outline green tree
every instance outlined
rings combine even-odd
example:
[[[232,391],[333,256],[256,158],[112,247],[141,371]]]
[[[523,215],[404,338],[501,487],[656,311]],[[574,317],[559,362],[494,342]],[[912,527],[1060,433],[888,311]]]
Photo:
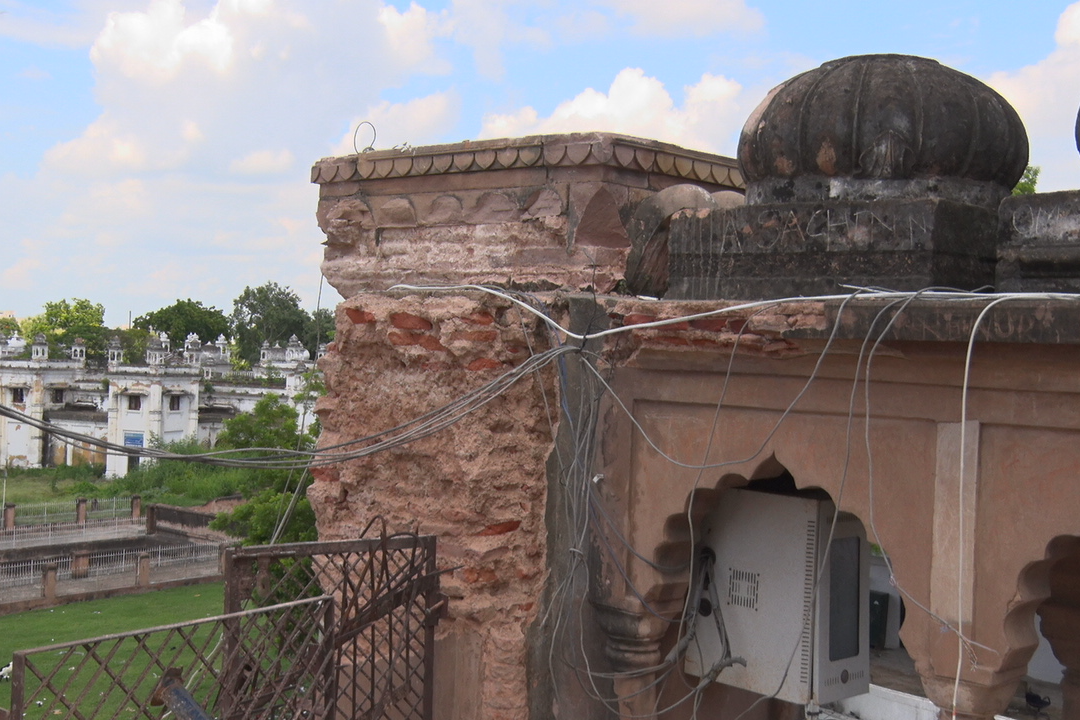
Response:
[[[1041,167],[1028,165],[1025,170],[1021,178],[1013,189],[1012,195],[1024,195],[1035,194],[1038,180],[1041,171]]]
[[[224,427],[218,437],[216,447],[220,449],[273,448],[296,450],[311,448],[315,439],[306,429],[302,432],[299,425],[299,416],[296,410],[285,402],[278,394],[270,393],[258,401],[251,412],[241,413],[225,422]]]
[[[86,343],[88,357],[100,358],[104,356],[108,332],[104,324],[104,305],[84,299],[76,298],[70,301],[66,300],[45,303],[43,313],[26,319],[21,323],[23,335],[31,342],[38,333],[43,334],[54,350],[57,344],[70,345],[78,338],[82,338]]]
[[[152,334],[146,329],[136,327],[128,329],[114,329],[109,335],[119,337],[123,353],[124,364],[137,365],[145,364],[146,350]]]
[[[300,307],[298,295],[293,291],[274,282],[270,282],[255,288],[248,287],[235,299],[231,320],[233,334],[238,346],[240,356],[249,363],[256,364],[260,358],[260,348],[264,341],[274,344],[286,342],[292,335],[303,336],[310,321],[309,314]]]
[[[228,335],[230,331],[229,321],[223,312],[214,307],[207,307],[198,301],[178,299],[175,303],[167,307],[140,316],[133,322],[136,328],[145,329],[154,328],[157,332],[166,332],[174,351],[180,349],[189,334],[195,333],[203,343],[212,343],[221,335]]]
[[[264,490],[230,512],[220,514],[211,524],[212,528],[244,539],[243,544],[252,545],[269,543],[273,538],[275,530],[283,514],[292,504],[292,493]],[[293,505],[290,517],[276,541],[281,543],[311,541],[318,540],[315,514],[307,498],[301,495]],[[310,481],[306,480],[297,492],[303,493]]]
[[[299,336],[304,345],[312,355],[312,359],[316,355],[319,344],[332,342],[335,332],[335,316],[333,310],[326,308],[319,308],[310,315],[303,335]]]
[[[0,333],[9,338],[20,332],[21,334],[21,329],[18,321],[12,317],[0,317]]]
[[[311,482],[308,473],[298,470],[251,469],[241,489],[248,501],[231,512],[220,514],[211,527],[242,538],[246,544],[269,543],[281,518],[288,512],[288,519],[278,540],[288,542],[317,539],[314,514],[303,493]],[[311,432],[300,428],[298,413],[277,395],[271,393],[259,401],[250,413],[243,413],[227,421],[218,439],[217,448],[254,448],[309,449],[313,447],[315,438]],[[259,456],[261,452],[253,449],[251,456]],[[293,503],[294,492],[299,495]]]

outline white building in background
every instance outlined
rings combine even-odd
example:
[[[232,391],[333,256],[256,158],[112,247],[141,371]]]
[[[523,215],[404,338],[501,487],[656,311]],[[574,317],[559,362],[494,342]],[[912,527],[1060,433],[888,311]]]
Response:
[[[0,336],[0,403],[57,426],[120,445],[139,447],[194,437],[212,447],[226,420],[240,412],[251,411],[259,400],[273,392],[299,411],[306,427],[313,419],[311,403],[296,400],[315,366],[309,354],[294,335],[286,346],[264,344],[259,364],[251,371],[233,371],[230,361],[230,350],[224,337],[204,346],[195,335],[190,334],[181,351],[173,353],[164,332],[149,342],[143,365],[124,365],[120,343],[115,337],[107,348],[107,363],[103,368],[87,365],[85,345],[79,340],[60,358],[51,358],[45,338],[39,335],[28,347],[24,338]],[[100,451],[88,443],[70,443],[18,420],[0,417],[0,466],[33,468],[67,464],[104,463],[107,476],[121,476],[137,464],[138,458]]]

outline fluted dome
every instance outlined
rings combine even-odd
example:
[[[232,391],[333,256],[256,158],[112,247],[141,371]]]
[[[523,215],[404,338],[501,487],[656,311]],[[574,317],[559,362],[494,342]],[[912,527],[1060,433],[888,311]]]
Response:
[[[746,121],[737,150],[740,168],[747,182],[805,177],[901,180],[944,178],[992,183],[1010,190],[1021,177],[1028,161],[1028,143],[1025,129],[1015,110],[998,93],[976,79],[926,58],[900,55],[864,55],[839,59],[786,81],[771,92]]]

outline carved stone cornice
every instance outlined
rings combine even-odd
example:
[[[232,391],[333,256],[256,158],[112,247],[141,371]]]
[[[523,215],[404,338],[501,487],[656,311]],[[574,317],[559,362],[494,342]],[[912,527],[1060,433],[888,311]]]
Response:
[[[663,175],[689,182],[701,182],[737,189],[746,187],[734,159],[659,142],[606,133],[578,134],[542,135],[522,138],[487,140],[395,150],[383,150],[319,160],[312,168],[311,181],[319,185],[337,182],[413,177],[532,168],[565,168],[604,166],[614,169]]]

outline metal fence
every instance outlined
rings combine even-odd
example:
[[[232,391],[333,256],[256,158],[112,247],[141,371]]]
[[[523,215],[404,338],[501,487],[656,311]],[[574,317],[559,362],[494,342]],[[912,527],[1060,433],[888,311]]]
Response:
[[[85,572],[80,576],[91,578],[133,572],[137,569],[139,555],[148,555],[151,568],[174,567],[184,565],[204,565],[219,562],[222,543],[207,542],[181,545],[163,546],[147,549],[123,549],[115,551],[90,553],[85,556]],[[57,565],[57,580],[73,580],[73,555],[58,555],[49,557],[4,562],[0,563],[0,589],[38,585],[42,583],[44,569],[51,564]]]
[[[131,518],[130,514],[126,517],[117,517],[110,519],[99,519],[89,520],[85,523],[67,522],[54,522],[22,525],[21,519],[14,527],[0,529],[0,548],[30,543],[46,543],[116,536],[125,536],[145,534],[145,520]]]
[[[339,542],[307,543],[229,549],[225,554],[226,611],[271,604],[281,600],[327,593],[335,600],[332,656],[336,687],[334,711],[344,718],[393,718],[397,720],[430,720],[433,712],[434,629],[446,601],[439,593],[435,537],[404,534],[390,537]]]
[[[15,525],[29,525],[64,524],[77,522],[77,500],[59,501],[17,504]],[[116,518],[130,518],[132,513],[131,509],[132,499],[128,497],[116,497],[112,498],[92,499],[86,500],[86,520],[110,520]]]
[[[328,718],[333,701],[335,676],[331,668],[330,635],[324,631],[333,625],[334,603],[330,597],[322,596],[213,618],[56,645],[14,653],[10,718],[25,720],[161,720],[162,709],[154,706],[155,694],[163,677],[178,677],[199,705],[223,720],[271,720]]]
[[[160,683],[173,684],[179,678],[198,704],[219,720],[363,720],[431,720],[433,712],[434,628],[446,604],[440,593],[433,536],[400,535],[375,539],[228,549],[226,553],[226,616],[14,653],[11,720],[159,720],[162,711],[150,707]]]

